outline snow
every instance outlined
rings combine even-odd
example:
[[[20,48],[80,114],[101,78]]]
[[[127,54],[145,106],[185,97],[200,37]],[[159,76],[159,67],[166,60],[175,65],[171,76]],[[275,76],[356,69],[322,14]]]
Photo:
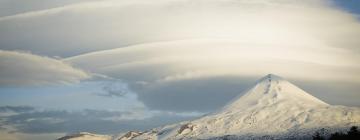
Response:
[[[142,134],[141,132],[139,132],[131,131],[127,133],[116,139],[121,140],[130,140]]]
[[[69,135],[58,139],[59,140],[112,140],[112,137],[111,136],[103,135],[94,134],[86,132],[79,132],[81,133]]]
[[[248,108],[263,107],[269,106],[281,102],[289,102],[288,106],[322,106],[329,105],[324,102],[316,98],[309,94],[287,81],[275,75],[269,74],[263,78],[258,81],[255,86],[254,86],[249,90],[245,92],[243,96],[237,98],[225,107],[222,111],[230,111],[243,110]]]
[[[224,138],[233,139],[250,139],[259,138],[263,139],[276,138],[301,138],[305,139],[311,137],[315,131],[323,128],[328,133],[344,130],[352,126],[360,126],[360,109],[355,107],[333,106],[326,103],[307,93],[279,76],[270,74],[258,81],[255,85],[235,99],[221,109],[198,119],[165,126],[157,128],[141,133],[136,133],[136,136],[132,135],[130,139],[138,140],[147,139],[158,139],[162,140],[171,139],[220,139]]]

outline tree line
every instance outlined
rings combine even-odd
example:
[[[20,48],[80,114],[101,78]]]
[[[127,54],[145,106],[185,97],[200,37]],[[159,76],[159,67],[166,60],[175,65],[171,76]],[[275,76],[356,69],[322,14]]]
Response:
[[[342,132],[338,132],[332,133],[328,139],[326,139],[326,137],[321,135],[319,132],[316,132],[313,136],[313,140],[360,140],[360,133],[358,129],[358,127],[354,126],[352,126],[348,132],[344,133]]]

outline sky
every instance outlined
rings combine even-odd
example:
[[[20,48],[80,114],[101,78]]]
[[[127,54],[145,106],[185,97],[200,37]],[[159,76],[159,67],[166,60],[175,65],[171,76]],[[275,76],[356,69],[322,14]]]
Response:
[[[103,134],[115,134],[133,130],[143,130],[162,125],[195,118],[220,108],[265,75],[271,73],[281,76],[318,98],[330,104],[360,107],[360,47],[360,1],[355,0],[166,0],[80,0],[0,0],[0,137],[6,140],[44,140],[58,138],[66,134],[84,131]]]

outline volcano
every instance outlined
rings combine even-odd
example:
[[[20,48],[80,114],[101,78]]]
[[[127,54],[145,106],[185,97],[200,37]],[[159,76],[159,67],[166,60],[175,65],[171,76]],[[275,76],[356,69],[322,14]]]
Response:
[[[310,139],[315,131],[320,131],[325,135],[335,132],[342,131],[352,126],[360,126],[360,109],[355,107],[350,107],[330,105],[313,96],[294,85],[288,81],[276,75],[270,74],[257,81],[252,87],[245,91],[222,108],[197,119],[160,127],[143,132],[138,132],[132,131],[113,139],[124,140],[131,140],[158,139],[162,140],[183,139]]]

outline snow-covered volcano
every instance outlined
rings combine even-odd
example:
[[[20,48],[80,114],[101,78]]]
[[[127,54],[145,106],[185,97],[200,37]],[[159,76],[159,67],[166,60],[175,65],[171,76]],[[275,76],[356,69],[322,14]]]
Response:
[[[241,96],[236,98],[223,108],[212,113],[191,121],[187,121],[175,124],[152,129],[145,132],[130,132],[122,136],[114,139],[128,140],[127,139],[209,139],[253,139],[261,138],[265,139],[272,138],[286,139],[291,138],[309,138],[317,130],[322,129],[324,133],[329,133],[335,131],[340,131],[351,126],[360,126],[360,109],[356,108],[341,106],[332,106],[314,97],[287,81],[275,75],[270,74],[260,79],[253,87],[244,92]]]
[[[310,107],[325,106],[329,105],[324,102],[316,98],[299,88],[287,81],[273,74],[270,74],[260,79],[251,89],[250,89],[241,94],[242,96],[236,98],[222,109],[222,112],[230,112],[238,110],[239,111],[244,111],[248,109],[267,107],[278,105],[286,104],[289,105],[283,109],[289,108],[289,106],[293,107],[304,107],[308,108]]]

